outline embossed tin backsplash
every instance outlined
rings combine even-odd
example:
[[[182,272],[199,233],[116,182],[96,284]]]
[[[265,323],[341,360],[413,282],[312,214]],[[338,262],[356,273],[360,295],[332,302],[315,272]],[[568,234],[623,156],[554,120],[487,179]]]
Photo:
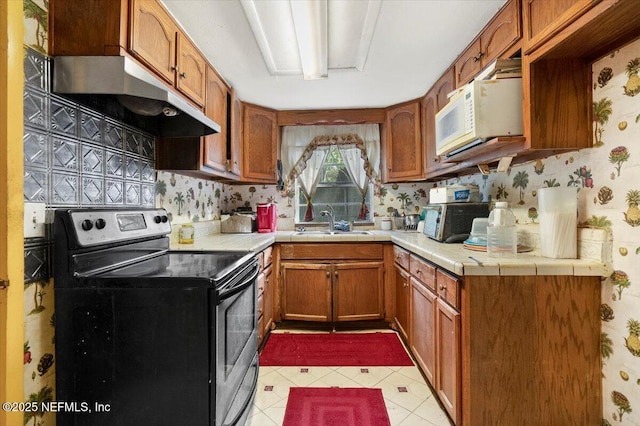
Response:
[[[27,49],[24,62],[25,79],[24,96],[24,202],[45,203],[48,210],[63,207],[151,207],[155,205],[155,140],[153,136],[73,102],[51,92],[51,79],[52,59],[32,49]],[[25,283],[49,278],[51,233],[50,228],[46,238],[25,240]]]

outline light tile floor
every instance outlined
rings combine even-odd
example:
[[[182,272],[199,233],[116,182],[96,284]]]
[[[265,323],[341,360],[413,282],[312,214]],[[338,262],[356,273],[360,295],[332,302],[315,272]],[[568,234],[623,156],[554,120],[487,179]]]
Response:
[[[410,367],[259,367],[258,389],[254,403],[245,426],[280,426],[283,421],[290,387],[327,387],[331,386],[381,388],[390,420],[392,426],[450,426],[451,423],[416,366]],[[274,330],[273,333],[284,332],[310,332],[293,330]],[[394,332],[390,330],[366,330],[365,332],[379,331]]]

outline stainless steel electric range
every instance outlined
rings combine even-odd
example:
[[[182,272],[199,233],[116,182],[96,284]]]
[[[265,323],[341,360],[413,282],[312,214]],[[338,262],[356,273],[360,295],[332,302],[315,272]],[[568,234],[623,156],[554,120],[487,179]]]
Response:
[[[171,228],[166,212],[161,209],[70,209],[56,211],[54,224],[56,360],[56,400],[83,404],[57,413],[58,425],[228,425],[243,424],[255,393],[258,372],[256,300],[258,265],[255,253],[219,251],[169,251],[169,235]]]

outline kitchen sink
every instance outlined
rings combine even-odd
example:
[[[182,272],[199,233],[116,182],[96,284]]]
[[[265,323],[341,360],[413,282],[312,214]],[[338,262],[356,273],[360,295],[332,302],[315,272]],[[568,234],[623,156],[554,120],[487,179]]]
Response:
[[[297,231],[292,235],[329,235],[333,236],[346,235],[374,235],[369,231],[343,231],[335,230],[337,231],[321,230],[313,230],[309,231]]]

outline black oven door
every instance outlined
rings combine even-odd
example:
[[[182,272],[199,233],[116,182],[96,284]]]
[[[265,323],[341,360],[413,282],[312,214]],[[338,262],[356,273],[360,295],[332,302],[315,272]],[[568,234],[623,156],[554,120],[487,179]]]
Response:
[[[245,418],[255,393],[258,372],[257,355],[257,285],[258,263],[253,261],[233,282],[221,288],[218,297],[211,302],[218,304],[212,312],[216,312],[216,338],[212,340],[213,348],[212,369],[215,373],[215,408],[212,412],[217,426],[238,424],[241,419]]]

